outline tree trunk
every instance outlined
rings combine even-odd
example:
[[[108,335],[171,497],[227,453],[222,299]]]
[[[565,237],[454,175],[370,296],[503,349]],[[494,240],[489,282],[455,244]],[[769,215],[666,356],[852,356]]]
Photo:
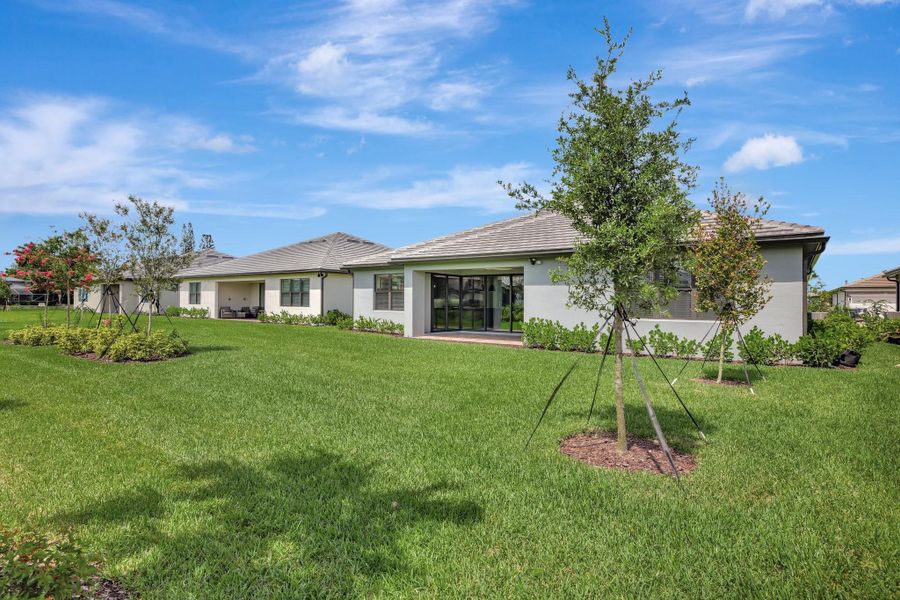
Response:
[[[615,337],[614,344],[615,360],[614,364],[615,386],[616,421],[617,423],[617,450],[620,454],[627,452],[627,434],[624,407],[623,368],[623,336],[624,328],[621,316],[617,310],[614,317],[613,328]]]
[[[722,382],[725,356],[725,350],[726,340],[728,336],[726,334],[726,329],[722,327],[721,333],[720,348],[718,366],[718,373],[716,383],[719,384]]]
[[[43,326],[49,326],[49,306],[50,294],[48,291],[45,296],[45,305],[43,319]]]
[[[70,301],[70,291],[67,287],[66,294],[66,329],[68,330],[70,326],[70,308],[71,310]]]
[[[153,304],[149,302],[148,307],[148,316],[147,333],[148,337],[151,333],[152,321],[153,308]]]

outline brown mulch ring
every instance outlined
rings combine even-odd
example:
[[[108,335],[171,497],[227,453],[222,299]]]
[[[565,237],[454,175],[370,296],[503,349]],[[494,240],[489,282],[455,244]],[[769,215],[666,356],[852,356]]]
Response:
[[[182,356],[162,359],[155,359],[144,361],[128,360],[118,361],[114,361],[105,356],[101,358],[95,353],[87,353],[85,354],[67,354],[70,356],[77,358],[110,364],[137,364],[158,362],[162,362],[179,358]]]
[[[708,378],[698,377],[696,378],[692,378],[691,381],[711,385],[741,386],[747,386],[747,382],[744,380],[739,380],[723,379],[720,383],[712,378]]]
[[[82,586],[82,593],[88,598],[94,598],[98,600],[130,600],[132,597],[117,581],[103,578],[99,578],[89,583]],[[90,589],[93,585],[93,590]]]
[[[631,472],[645,472],[664,475],[672,475],[671,467],[666,456],[656,440],[628,436],[628,451],[620,455],[616,448],[616,437],[614,433],[596,431],[576,434],[563,440],[560,445],[561,452],[588,465]],[[697,468],[695,457],[672,449],[673,458],[679,474],[686,474]]]

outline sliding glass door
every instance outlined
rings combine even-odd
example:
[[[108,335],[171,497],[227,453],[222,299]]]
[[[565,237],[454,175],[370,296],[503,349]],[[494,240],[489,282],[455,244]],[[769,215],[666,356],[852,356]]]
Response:
[[[431,331],[466,330],[483,330],[514,332],[521,331],[524,306],[524,277],[520,275],[495,275],[461,276],[432,274],[431,278],[432,294],[431,308],[432,310]]]

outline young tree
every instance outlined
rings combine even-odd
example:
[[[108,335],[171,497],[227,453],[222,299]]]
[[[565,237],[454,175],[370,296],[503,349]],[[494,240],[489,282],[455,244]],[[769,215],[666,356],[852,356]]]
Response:
[[[719,317],[721,329],[717,384],[722,382],[726,343],[735,329],[758,313],[772,297],[769,293],[771,280],[762,272],[766,263],[756,242],[753,226],[768,212],[769,205],[761,198],[751,203],[743,193],[733,193],[722,178],[713,191],[710,201],[715,224],[708,228],[697,227],[695,237],[698,241],[693,250],[692,268],[696,281],[697,311],[714,311]]]
[[[659,70],[648,75],[646,79],[633,81],[621,90],[610,86],[629,37],[615,42],[607,19],[598,31],[606,42],[607,54],[596,59],[596,71],[589,80],[580,80],[571,67],[567,78],[575,84],[575,91],[570,94],[574,109],[559,118],[557,146],[551,153],[555,164],[549,197],[545,197],[528,182],[518,187],[503,184],[519,208],[557,212],[569,218],[578,234],[573,254],[563,260],[563,266],[551,274],[554,281],[569,285],[569,304],[602,314],[615,309],[613,324],[615,344],[615,393],[618,451],[627,451],[623,390],[623,313],[636,305],[658,306],[676,293],[670,284],[684,256],[684,245],[698,217],[687,194],[696,179],[696,168],[683,162],[680,155],[690,147],[690,140],[681,139],[675,118],[690,103],[686,95],[672,101],[655,101],[649,93],[662,76]],[[664,277],[647,277],[655,272]]]
[[[215,244],[212,235],[207,233],[201,234],[200,250],[206,250],[215,249]]]
[[[66,327],[71,323],[71,305],[69,299],[73,290],[91,280],[93,257],[88,251],[84,234],[79,230],[51,236],[37,243],[32,242],[18,247],[13,251],[15,265],[7,272],[27,281],[27,290],[43,292],[45,296],[44,325],[49,324],[48,306],[51,294],[66,295]]]
[[[80,213],[80,217],[84,222],[83,229],[87,237],[87,245],[95,259],[93,266],[93,276],[88,287],[100,286],[103,291],[121,282],[125,276],[127,258],[124,243],[124,231],[121,223],[115,223],[111,220],[87,213]],[[104,312],[105,299],[100,303],[101,320]]]
[[[152,319],[153,309],[157,307],[161,292],[178,284],[176,273],[189,265],[191,258],[182,254],[178,239],[170,230],[175,222],[172,207],[161,205],[156,202],[149,202],[135,196],[129,196],[130,206],[120,203],[115,206],[116,213],[125,220],[122,227],[131,275],[138,292],[145,302],[149,303],[147,331],[148,335],[152,330]]]
[[[186,255],[191,255],[195,252],[196,246],[195,237],[192,225],[192,223],[188,222],[182,226],[181,252]]]

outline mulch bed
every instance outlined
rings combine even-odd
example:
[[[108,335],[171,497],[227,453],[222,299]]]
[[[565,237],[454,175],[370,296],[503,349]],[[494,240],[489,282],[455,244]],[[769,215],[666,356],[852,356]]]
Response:
[[[130,600],[132,597],[117,581],[103,578],[91,582],[95,587],[92,593],[89,585],[82,585],[83,594],[88,598],[94,598],[98,600]]]
[[[608,432],[590,432],[577,434],[563,440],[560,445],[561,452],[572,458],[593,466],[632,472],[645,472],[663,475],[672,475],[671,467],[666,456],[656,440],[628,436],[628,450],[623,454],[619,454],[616,448],[616,435]],[[693,471],[697,467],[695,457],[672,449],[673,458],[679,474],[685,474]]]

